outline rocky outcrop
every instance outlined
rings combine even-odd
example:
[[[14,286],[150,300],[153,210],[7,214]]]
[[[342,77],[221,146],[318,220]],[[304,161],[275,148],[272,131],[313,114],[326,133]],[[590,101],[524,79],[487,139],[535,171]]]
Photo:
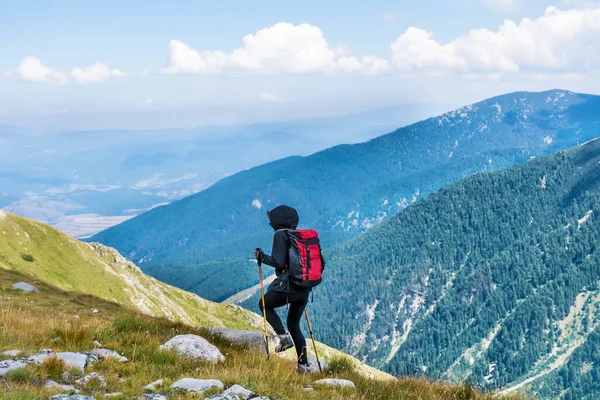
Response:
[[[6,360],[4,361],[0,361],[0,377],[2,377],[8,375],[11,371],[26,367],[27,363],[22,360]]]

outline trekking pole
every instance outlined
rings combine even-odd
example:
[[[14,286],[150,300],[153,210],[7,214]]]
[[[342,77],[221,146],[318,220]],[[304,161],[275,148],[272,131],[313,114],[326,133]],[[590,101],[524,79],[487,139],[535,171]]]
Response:
[[[320,372],[322,373],[322,367],[320,361],[316,344],[311,324],[309,318],[308,313],[306,307],[304,311],[306,318],[308,327],[311,337],[316,357]]]
[[[262,307],[264,323],[264,334],[265,346],[268,360],[270,360],[270,356],[268,340],[267,327],[266,311],[264,287],[262,269],[262,264],[261,260],[257,260],[259,274],[260,280],[261,295],[262,301]]]

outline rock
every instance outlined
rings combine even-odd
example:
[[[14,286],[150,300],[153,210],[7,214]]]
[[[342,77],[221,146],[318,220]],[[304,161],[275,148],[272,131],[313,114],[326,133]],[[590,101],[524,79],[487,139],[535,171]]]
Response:
[[[103,344],[100,342],[95,340],[93,343],[94,348],[103,348]]]
[[[118,361],[119,362],[124,363],[129,362],[127,358],[122,356],[118,353],[112,350],[100,348],[96,348],[92,350],[92,353],[99,357],[101,359],[114,359]]]
[[[143,400],[168,400],[167,396],[165,394],[159,393],[156,393],[152,394],[143,394],[140,398]]]
[[[261,397],[256,397],[251,400],[273,400],[269,397],[265,396],[259,396]]]
[[[95,380],[99,382],[101,387],[106,387],[107,385],[105,381],[104,377],[103,377],[95,372],[92,372],[81,379],[80,382],[82,385],[86,386],[91,382]]]
[[[222,355],[217,347],[211,344],[205,339],[199,336],[190,334],[186,335],[180,335],[173,338],[159,348],[165,350],[171,350],[176,352],[183,356],[215,363],[219,361],[224,361],[224,356]]]
[[[229,393],[225,393],[221,394],[218,394],[212,395],[204,399],[207,400],[240,400],[240,398],[236,395]]]
[[[59,389],[63,391],[64,392],[68,392],[79,393],[81,392],[74,387],[70,385],[62,385],[56,382],[51,380],[47,380],[44,385],[46,388],[55,389]]]
[[[56,353],[56,357],[61,360],[64,361],[68,368],[76,368],[84,372],[86,368],[93,363],[99,361],[99,357],[94,354],[86,353],[62,352],[64,353]]]
[[[107,398],[122,397],[123,395],[124,394],[120,392],[116,392],[114,393],[108,393],[103,395],[103,398]]]
[[[54,351],[50,349],[44,349],[34,355],[26,359],[28,364],[42,365],[49,357],[55,357],[65,363],[68,368],[75,368],[80,370],[83,372],[87,366],[99,360],[98,356],[90,353],[84,353],[66,352],[54,353]]]
[[[209,332],[219,335],[228,340],[234,343],[239,344],[247,345],[266,354],[266,351],[264,341],[264,335],[261,333],[251,331],[243,330],[234,330],[226,328],[211,328]]]
[[[40,293],[38,289],[35,287],[31,285],[24,282],[19,282],[17,283],[16,283],[12,286],[13,290],[20,290],[27,293]]]
[[[96,400],[94,397],[76,394],[75,395],[59,394],[54,396],[53,397],[52,395],[51,400]]]
[[[314,382],[315,385],[321,385],[334,386],[351,388],[355,388],[355,387],[354,383],[348,380],[340,379],[322,379]]]
[[[235,385],[225,390],[224,394],[232,394],[242,399],[242,400],[246,400],[255,394],[252,391],[248,390],[243,387],[239,385]]]
[[[95,309],[91,312],[94,314],[99,314],[99,310]]]
[[[10,357],[15,358],[21,354],[23,352],[19,350],[8,350],[10,351],[5,351],[1,353],[0,354],[1,355],[6,357]]]
[[[182,390],[201,393],[207,390],[212,388],[216,388],[223,389],[224,385],[221,381],[212,379],[205,380],[199,379],[188,378],[184,378],[172,384],[171,388],[178,390]]]
[[[54,354],[54,351],[51,349],[43,349],[38,352],[38,353],[27,358],[26,361],[29,364],[41,365],[49,356]]]
[[[71,374],[67,371],[66,371],[62,374],[61,378],[63,382],[70,382],[72,377],[71,378]]]
[[[0,361],[0,377],[8,375],[11,371],[26,367],[27,363],[21,360],[7,360],[3,361]]]
[[[308,356],[308,360],[310,367],[310,373],[316,373],[320,372],[319,368],[319,364],[315,355],[314,354]],[[322,370],[325,371],[328,369],[328,365],[322,358],[320,362]]]
[[[164,382],[161,378],[161,380],[158,380],[145,386],[144,389],[151,392],[155,390],[164,384]]]

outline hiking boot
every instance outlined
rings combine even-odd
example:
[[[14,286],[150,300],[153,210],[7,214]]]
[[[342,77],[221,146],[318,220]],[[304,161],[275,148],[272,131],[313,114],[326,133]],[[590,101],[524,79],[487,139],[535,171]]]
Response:
[[[293,341],[290,334],[286,332],[286,334],[279,335],[277,336],[278,340],[278,343],[275,348],[275,352],[278,353],[285,351],[293,347],[294,345]]]
[[[312,370],[310,364],[308,364],[298,363],[297,369],[297,373],[303,375],[307,375],[312,373]]]

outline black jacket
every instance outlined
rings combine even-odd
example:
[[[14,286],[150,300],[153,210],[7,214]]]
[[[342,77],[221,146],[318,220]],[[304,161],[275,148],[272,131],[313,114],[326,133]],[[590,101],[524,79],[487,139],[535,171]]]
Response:
[[[288,206],[281,205],[275,208],[268,213],[271,225],[275,230],[271,255],[265,254],[262,259],[263,263],[275,268],[277,278],[268,288],[269,291],[292,293],[310,291],[310,289],[301,288],[294,284],[288,282],[288,277],[287,266],[289,263],[289,252],[290,244],[287,229],[296,229],[299,222],[299,218],[296,210]]]

